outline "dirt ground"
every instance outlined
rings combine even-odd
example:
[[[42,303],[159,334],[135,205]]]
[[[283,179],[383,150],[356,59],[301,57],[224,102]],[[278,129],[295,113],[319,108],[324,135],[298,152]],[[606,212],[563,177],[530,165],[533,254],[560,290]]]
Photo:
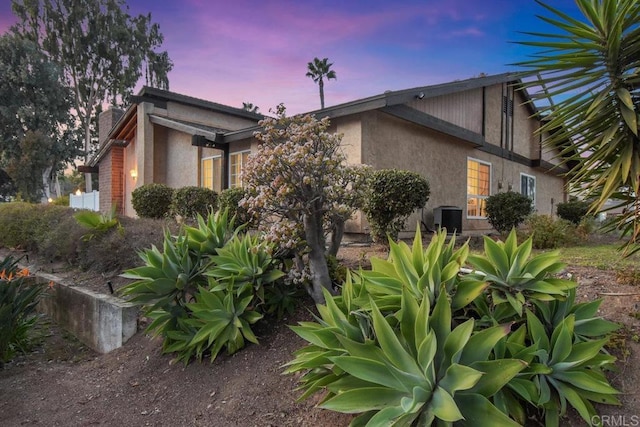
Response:
[[[313,399],[297,403],[296,376],[282,374],[284,364],[292,359],[292,352],[305,343],[286,326],[311,318],[309,310],[313,306],[309,303],[277,325],[256,330],[261,345],[251,345],[232,356],[221,355],[214,363],[171,364],[171,355],[161,355],[161,342],[140,331],[121,348],[102,355],[91,351],[54,325],[44,325],[40,330],[45,336],[36,352],[18,358],[0,370],[0,426],[40,425],[45,426],[288,426],[346,426],[352,417],[315,408]],[[577,276],[580,284],[578,293],[581,300],[604,299],[600,315],[625,325],[618,337],[612,350],[619,358],[618,371],[610,374],[611,381],[621,392],[622,407],[599,407],[600,414],[629,422],[640,419],[640,354],[639,287],[617,284],[614,272],[571,266],[566,271]],[[377,246],[354,245],[341,249],[340,257],[352,267],[373,255],[386,256],[384,248]],[[105,281],[120,282],[117,277],[92,277],[88,274],[62,270],[54,273],[73,278],[80,284],[105,292]],[[571,414],[561,425],[579,426],[584,424],[575,414]],[[32,269],[55,270],[56,266],[32,264]]]

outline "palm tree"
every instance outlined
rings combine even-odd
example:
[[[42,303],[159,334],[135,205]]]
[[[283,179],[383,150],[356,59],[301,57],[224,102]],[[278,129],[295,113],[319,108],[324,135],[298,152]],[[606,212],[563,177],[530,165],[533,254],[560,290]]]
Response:
[[[533,96],[534,101],[541,98],[551,102],[539,112],[546,117],[546,123],[540,131],[552,135],[545,141],[546,147],[560,148],[563,161],[572,168],[569,176],[570,184],[581,192],[585,200],[592,200],[591,212],[601,211],[609,198],[615,200],[618,207],[624,207],[624,212],[607,228],[621,231],[626,239],[626,255],[640,250],[640,143],[638,125],[638,113],[640,109],[640,77],[638,63],[640,56],[640,3],[635,0],[575,0],[582,16],[577,19],[538,1],[553,16],[540,18],[557,29],[555,34],[527,33],[533,40],[518,42],[538,50],[531,58],[516,65],[525,67],[539,75],[539,79],[528,82],[526,86],[547,89]]]
[[[324,82],[323,78],[326,77],[327,80],[333,79],[337,79],[335,71],[330,69],[333,63],[328,63],[328,58],[323,58],[321,61],[319,58],[315,57],[313,61],[308,63],[307,67],[308,71],[305,76],[312,78],[314,82],[318,83],[319,87],[320,98],[321,104],[321,108],[324,109]]]
[[[253,113],[259,114],[259,107],[250,102],[243,102],[243,106],[242,109]]]

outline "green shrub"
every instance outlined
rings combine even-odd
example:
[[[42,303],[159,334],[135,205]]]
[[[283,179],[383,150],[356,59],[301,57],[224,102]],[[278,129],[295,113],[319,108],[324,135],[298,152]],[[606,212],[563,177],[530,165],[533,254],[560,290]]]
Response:
[[[526,237],[531,236],[534,249],[550,249],[577,244],[580,240],[586,238],[586,234],[578,232],[578,228],[570,222],[563,219],[555,219],[548,215],[530,215],[519,230],[519,234]]]
[[[18,261],[9,256],[0,262],[0,368],[6,362],[12,359],[17,352],[26,352],[30,344],[30,332],[35,325],[37,318],[35,310],[40,298],[46,287],[41,284],[35,284],[30,280],[28,270],[19,270]]]
[[[522,194],[511,191],[499,193],[486,198],[486,210],[488,222],[500,233],[508,233],[511,229],[515,228],[523,222],[533,211],[533,207],[530,199]]]
[[[364,203],[363,209],[369,223],[373,240],[379,242],[387,242],[387,233],[395,241],[399,231],[403,229],[407,218],[415,210],[423,207],[429,198],[430,190],[428,181],[419,174],[415,172],[391,169],[372,171],[368,181],[368,188]]]
[[[64,195],[66,196],[63,196],[53,199],[52,204],[58,206],[66,206],[66,207],[70,206],[70,199],[69,195]]]
[[[220,210],[228,210],[230,218],[235,216],[237,224],[248,224],[252,221],[247,210],[240,206],[240,201],[244,198],[246,193],[244,188],[240,187],[224,189],[219,195],[218,201]]]
[[[30,250],[37,246],[37,238],[34,232],[34,228],[37,228],[37,223],[39,219],[35,209],[36,205],[24,202],[0,203],[0,229],[3,231],[0,234],[0,246],[18,248]]]
[[[569,221],[576,225],[580,224],[581,221],[587,216],[589,209],[589,203],[585,201],[579,200],[573,197],[570,201],[562,203],[558,203],[557,208],[557,215],[561,218],[565,220]]]
[[[217,193],[210,189],[202,187],[191,186],[187,186],[174,191],[170,210],[173,216],[178,215],[184,218],[193,219],[199,214],[203,216],[207,215],[209,211],[215,211],[217,208]]]
[[[133,190],[132,195],[132,205],[138,216],[144,218],[162,218],[168,215],[170,211],[174,190],[164,184],[153,183],[144,185]]]

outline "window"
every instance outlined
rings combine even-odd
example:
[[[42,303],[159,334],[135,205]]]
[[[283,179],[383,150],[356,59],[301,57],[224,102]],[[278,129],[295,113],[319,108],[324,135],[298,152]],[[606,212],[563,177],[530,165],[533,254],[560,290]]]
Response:
[[[490,196],[491,164],[472,159],[468,159],[467,166],[467,218],[486,218],[486,210],[485,206],[486,198]]]
[[[532,205],[535,206],[536,196],[536,177],[522,173],[520,175],[521,179],[520,190],[521,194],[529,197],[532,201]]]
[[[239,187],[243,187],[242,176],[242,170],[248,159],[250,151],[245,151],[241,152],[233,153],[230,156],[230,167],[229,184],[230,188]]]
[[[215,156],[202,159],[201,174],[201,186],[211,189],[219,193],[222,189],[221,175],[222,157],[220,156]]]

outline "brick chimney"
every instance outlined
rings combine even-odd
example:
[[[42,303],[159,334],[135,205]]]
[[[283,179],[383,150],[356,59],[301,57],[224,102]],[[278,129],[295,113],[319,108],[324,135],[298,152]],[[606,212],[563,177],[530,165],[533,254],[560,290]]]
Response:
[[[107,136],[112,129],[116,122],[121,118],[125,111],[116,107],[109,107],[109,109],[100,113],[99,116],[98,121],[99,147],[102,147],[106,141]]]

